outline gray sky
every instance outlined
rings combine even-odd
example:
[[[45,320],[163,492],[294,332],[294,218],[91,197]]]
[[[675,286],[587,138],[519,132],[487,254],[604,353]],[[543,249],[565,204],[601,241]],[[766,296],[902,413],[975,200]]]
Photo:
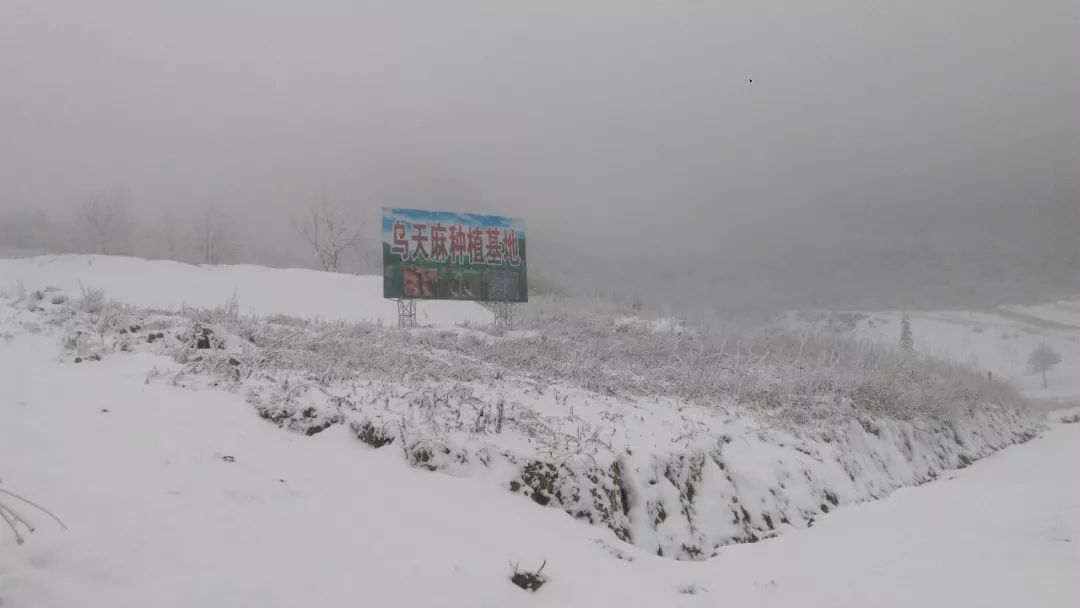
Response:
[[[404,205],[523,214],[533,233],[531,254],[565,265],[563,251],[597,254],[599,268],[626,260],[668,275],[703,257],[715,259],[714,279],[746,261],[776,265],[805,255],[899,239],[880,221],[902,208],[922,225],[998,207],[1014,210],[1080,204],[1080,4],[1073,0],[960,0],[777,2],[546,0],[542,2],[401,0],[363,1],[189,0],[184,2],[5,0],[0,4],[0,208],[67,208],[97,189],[123,187],[140,210],[221,201],[264,222],[277,221],[320,193],[356,206]]]

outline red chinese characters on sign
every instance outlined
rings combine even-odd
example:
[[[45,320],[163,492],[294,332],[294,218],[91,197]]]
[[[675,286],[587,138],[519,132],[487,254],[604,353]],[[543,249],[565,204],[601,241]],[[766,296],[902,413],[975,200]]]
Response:
[[[403,261],[408,259],[409,255],[409,242],[407,236],[407,225],[399,220],[393,223],[393,243],[391,247],[391,253],[400,256]]]
[[[490,265],[502,265],[501,235],[500,231],[496,228],[488,228],[486,231],[486,263]]]
[[[463,263],[468,253],[468,243],[467,232],[462,226],[454,225],[449,228],[450,241],[449,250],[449,256],[452,262],[459,264]]]
[[[428,224],[405,222],[399,221],[393,222],[391,252],[405,261],[410,259],[444,263],[500,266],[506,264],[516,267],[522,265],[519,237],[514,229],[485,228],[458,225]]]
[[[520,247],[516,231],[512,229],[506,229],[503,235],[503,255],[506,262],[513,266],[518,266],[521,264],[520,251]]]
[[[449,256],[447,245],[447,228],[437,223],[431,229],[431,260],[439,262],[445,262]]]
[[[428,242],[428,236],[424,234],[428,226],[426,224],[414,223],[412,225],[414,234],[411,239],[416,243],[414,257],[419,258],[428,259],[429,257],[428,251],[425,247],[425,242]]]
[[[478,228],[469,228],[468,233],[468,250],[471,264],[476,265],[481,265],[485,264],[484,247],[484,233],[482,229]]]

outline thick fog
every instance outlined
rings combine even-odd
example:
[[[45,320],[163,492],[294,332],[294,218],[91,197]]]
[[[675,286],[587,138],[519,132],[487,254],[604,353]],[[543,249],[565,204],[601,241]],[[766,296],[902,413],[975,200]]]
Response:
[[[160,245],[168,221],[193,223],[209,209],[228,217],[237,244],[230,260],[294,265],[315,263],[288,221],[318,199],[339,202],[359,217],[385,205],[505,213],[524,216],[530,232],[530,275],[550,287],[637,297],[659,304],[731,311],[799,306],[902,306],[994,303],[1080,288],[1080,6],[1072,0],[836,1],[815,2],[578,0],[533,2],[404,0],[362,1],[190,0],[184,2],[7,0],[0,4],[0,213],[70,218],[85,201],[102,196],[124,200],[143,239]],[[372,257],[358,254],[354,270],[370,269]]]

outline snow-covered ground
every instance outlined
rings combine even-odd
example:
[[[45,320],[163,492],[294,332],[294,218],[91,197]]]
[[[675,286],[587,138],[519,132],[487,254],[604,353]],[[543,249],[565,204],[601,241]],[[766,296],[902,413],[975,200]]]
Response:
[[[1080,312],[1068,314],[1077,304],[1061,302],[1048,305],[1004,308],[997,312],[942,311],[909,311],[915,350],[970,365],[1013,383],[1031,398],[1075,400],[1080,402]],[[791,315],[792,323],[801,324],[809,320],[842,335],[889,344],[899,344],[902,313],[898,311],[860,313],[804,313]],[[1033,373],[1028,364],[1028,356],[1043,342],[1062,355],[1062,362],[1047,373],[1048,386],[1044,389],[1041,375]]]
[[[452,324],[484,321],[440,302],[427,307],[447,330],[402,332],[362,326],[245,319],[228,312],[173,314],[144,308],[221,307],[235,292],[244,313],[337,319],[377,319],[379,280],[248,267],[208,268],[135,260],[77,256],[0,262],[0,289],[22,283],[21,297],[0,298],[0,367],[11,380],[0,383],[0,485],[55,510],[69,526],[62,531],[33,509],[1,496],[40,527],[23,547],[0,525],[0,607],[68,606],[582,606],[775,605],[779,606],[946,605],[1068,605],[1078,589],[1070,574],[1077,566],[1078,487],[1067,482],[1076,463],[1079,424],[1055,426],[1043,437],[957,473],[952,470],[1031,436],[1039,420],[1010,407],[965,400],[938,416],[890,419],[845,403],[810,404],[813,425],[799,430],[730,401],[700,403],[673,396],[589,390],[472,356],[499,350],[550,357],[555,339],[532,331],[493,335]],[[613,320],[614,332],[695,340],[679,323]],[[533,595],[510,584],[511,562],[531,570],[546,562],[547,585]],[[76,304],[80,282],[140,308]],[[351,317],[335,298],[348,292],[359,302]]]
[[[257,415],[291,431],[313,436],[339,424],[349,427],[361,442],[398,453],[418,468],[477,478],[615,532],[619,538],[667,557],[702,560],[730,543],[753,542],[811,524],[838,506],[883,497],[894,489],[923,482],[1033,435],[1039,421],[1016,408],[1011,394],[969,377],[942,384],[935,370],[904,363],[902,381],[919,389],[900,388],[868,367],[855,369],[853,387],[790,400],[783,391],[801,391],[798,384],[775,384],[775,375],[787,369],[781,359],[767,373],[715,378],[717,383],[745,383],[744,397],[710,386],[708,399],[686,399],[649,376],[619,374],[619,367],[597,367],[587,351],[582,362],[592,372],[578,380],[578,364],[565,373],[538,361],[536,357],[577,358],[584,353],[560,344],[556,326],[551,337],[522,331],[498,336],[463,327],[405,332],[373,326],[242,317],[230,310],[165,313],[112,305],[100,297],[71,297],[49,287],[0,304],[0,333],[11,336],[44,334],[54,338],[60,364],[91,366],[114,357],[155,355],[143,363],[145,381],[195,389],[214,388],[242,395]],[[694,336],[642,326],[639,333],[607,320],[606,329],[621,340],[604,348],[640,348],[663,336],[680,341]],[[662,347],[660,361],[679,354]],[[603,333],[605,323],[582,328]],[[889,355],[888,374],[899,363]],[[649,388],[644,392],[631,390],[638,382]],[[931,401],[906,400],[921,393]]]
[[[1006,306],[1002,309],[1069,326],[1080,328],[1080,299],[1070,299],[1042,304],[1021,306]]]
[[[109,298],[143,308],[176,309],[183,307],[210,308],[223,306],[230,298],[235,298],[242,313],[263,316],[277,314],[328,320],[380,322],[389,325],[397,324],[397,308],[393,301],[382,299],[382,277],[330,273],[301,269],[275,269],[253,265],[199,266],[176,262],[126,257],[90,255],[51,255],[31,258],[0,259],[0,288],[9,289],[21,282],[27,291],[55,287],[69,294],[78,294],[81,287],[103,290]],[[438,302],[418,304],[418,322],[423,325],[452,326],[456,323],[491,323],[492,313],[474,302]]]
[[[718,557],[702,562],[675,562],[618,541],[611,532],[536,506],[480,480],[435,475],[407,466],[395,451],[366,448],[339,425],[313,438],[286,433],[256,418],[241,396],[215,390],[195,391],[146,380],[146,368],[157,363],[151,355],[112,356],[94,365],[57,364],[55,341],[45,336],[22,335],[0,343],[0,365],[9,380],[0,384],[0,461],[4,487],[44,504],[66,520],[66,532],[28,508],[39,529],[24,546],[16,546],[9,532],[0,533],[0,604],[5,608],[286,607],[305,606],[496,607],[519,606],[825,606],[1074,607],[1080,594],[1080,491],[1075,469],[1080,459],[1080,424],[1056,425],[1040,438],[918,488],[900,490],[885,500],[842,508],[812,526],[760,544],[727,546]],[[547,584],[533,595],[510,584],[511,562],[534,569],[546,560]]]

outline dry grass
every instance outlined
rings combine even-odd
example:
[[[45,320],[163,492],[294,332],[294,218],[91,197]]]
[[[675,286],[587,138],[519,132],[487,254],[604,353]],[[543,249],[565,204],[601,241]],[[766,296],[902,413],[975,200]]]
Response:
[[[920,416],[942,416],[984,402],[1016,407],[1024,403],[1014,388],[966,366],[889,347],[811,332],[757,331],[701,326],[675,331],[652,331],[649,324],[615,323],[626,312],[608,303],[545,297],[526,306],[519,317],[524,328],[535,330],[540,337],[530,338],[471,330],[409,332],[371,324],[313,322],[283,317],[260,319],[240,316],[235,298],[216,310],[185,310],[173,318],[190,332],[211,331],[220,341],[235,340],[228,352],[190,352],[194,339],[175,346],[173,356],[192,365],[191,371],[226,373],[236,380],[260,373],[298,372],[309,381],[325,386],[367,380],[386,380],[417,387],[431,381],[492,383],[507,377],[526,379],[541,389],[565,384],[612,396],[667,396],[706,406],[733,405],[786,421],[802,424],[868,414],[904,419]],[[84,291],[78,307],[89,316],[103,349],[113,319],[140,316],[135,311],[106,304],[101,293]]]
[[[230,310],[188,311],[189,320],[241,336],[246,344],[245,369],[302,370],[312,380],[322,384],[355,380],[359,377],[388,379],[409,384],[435,380],[488,382],[509,376],[527,378],[543,386],[565,384],[615,396],[669,396],[704,405],[733,404],[799,423],[865,413],[903,419],[926,415],[939,417],[983,401],[1016,407],[1024,402],[1014,388],[963,365],[879,345],[810,332],[754,331],[701,327],[681,332],[630,330],[613,322],[622,311],[600,302],[588,307],[578,302],[547,298],[544,302],[530,304],[522,320],[524,327],[541,332],[538,339],[517,339],[472,331],[407,332],[370,324],[299,322],[293,319],[258,320],[240,317]]]

